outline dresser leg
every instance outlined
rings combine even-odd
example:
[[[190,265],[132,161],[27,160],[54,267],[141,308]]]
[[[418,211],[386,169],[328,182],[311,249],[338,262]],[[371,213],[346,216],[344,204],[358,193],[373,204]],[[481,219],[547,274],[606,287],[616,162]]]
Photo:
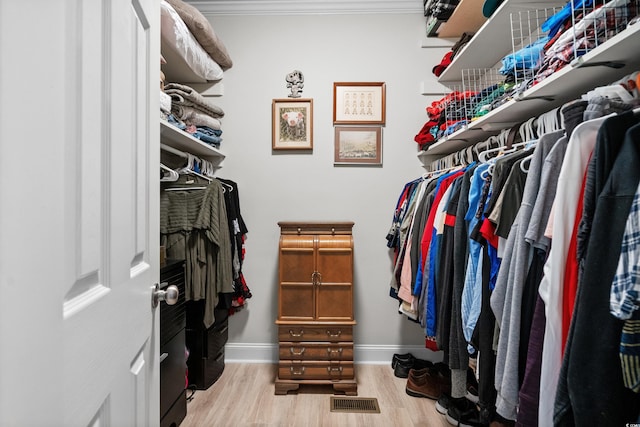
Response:
[[[337,383],[333,384],[333,387],[336,394],[341,393],[343,393],[348,396],[357,396],[357,383],[353,382],[355,383]]]
[[[275,386],[275,394],[278,395],[285,395],[290,391],[297,391],[299,388],[300,384],[294,383],[286,383],[278,382],[276,379]]]

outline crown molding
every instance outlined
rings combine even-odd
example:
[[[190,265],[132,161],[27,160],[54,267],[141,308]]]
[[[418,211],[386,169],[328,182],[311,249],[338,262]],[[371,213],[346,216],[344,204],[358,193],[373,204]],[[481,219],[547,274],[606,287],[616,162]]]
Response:
[[[205,15],[317,15],[322,14],[326,15],[333,14],[403,14],[424,13],[423,5],[417,0],[349,0],[345,1],[337,0],[213,0],[186,0]]]

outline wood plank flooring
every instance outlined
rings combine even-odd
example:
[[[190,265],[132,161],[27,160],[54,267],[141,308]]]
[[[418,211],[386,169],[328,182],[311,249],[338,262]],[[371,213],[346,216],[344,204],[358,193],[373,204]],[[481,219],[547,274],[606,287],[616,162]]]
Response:
[[[194,397],[187,407],[187,415],[180,427],[271,427],[275,426],[306,427],[435,427],[450,426],[445,417],[436,411],[434,400],[412,397],[405,393],[406,379],[396,378],[390,365],[356,365],[356,378],[358,382],[358,397],[377,397],[381,414],[338,413],[330,411],[330,398],[333,388],[324,386],[301,386],[297,394],[275,395],[276,364],[249,364],[227,363],[221,377],[208,390],[197,390]]]

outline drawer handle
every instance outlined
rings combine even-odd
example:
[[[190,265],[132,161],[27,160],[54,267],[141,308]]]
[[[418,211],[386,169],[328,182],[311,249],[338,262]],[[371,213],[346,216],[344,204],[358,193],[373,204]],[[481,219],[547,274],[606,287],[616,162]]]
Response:
[[[304,334],[304,332],[301,328],[300,333],[297,334],[293,332],[294,331],[290,329],[289,332],[290,336],[295,337],[302,337]]]
[[[168,353],[163,353],[160,355],[159,362],[161,363],[168,357]]]
[[[303,375],[305,370],[305,367],[303,366],[298,369],[300,370],[294,370],[296,369],[292,366],[290,366],[290,371],[292,375]]]
[[[290,353],[293,355],[302,355],[305,351],[305,347],[301,347],[299,351],[300,352],[295,352],[294,349],[294,347],[290,347]]]
[[[340,355],[343,351],[343,347],[342,349],[341,347],[337,349],[327,348],[327,352],[330,354],[335,353],[339,353]]]
[[[326,333],[329,337],[340,337],[341,335],[341,330],[337,331],[337,333],[333,333],[329,330],[327,330]]]
[[[332,367],[328,366],[327,369],[328,373],[337,372],[342,373],[343,369],[343,367],[342,366],[336,367]]]

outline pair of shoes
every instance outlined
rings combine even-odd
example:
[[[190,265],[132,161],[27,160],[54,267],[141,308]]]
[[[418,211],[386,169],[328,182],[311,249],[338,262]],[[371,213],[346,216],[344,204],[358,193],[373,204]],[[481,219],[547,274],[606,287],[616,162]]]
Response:
[[[415,358],[411,353],[408,353],[404,354],[393,354],[392,360],[391,367],[395,369],[396,365],[400,362],[406,364],[412,363],[416,359]]]
[[[465,427],[476,427],[487,426],[488,424],[481,419],[481,416],[476,404],[465,398],[458,399],[453,399],[447,411],[446,418],[449,423],[454,426]]]
[[[435,407],[438,412],[444,415],[446,415],[449,407],[453,404],[453,402],[454,398],[453,398],[447,393],[443,392],[440,396],[436,402]]]
[[[418,369],[420,370],[410,369],[405,390],[408,395],[415,397],[425,397],[430,399],[437,400],[444,393],[450,394],[451,389],[450,377],[448,378],[440,373],[434,366]]]
[[[397,361],[394,367],[394,375],[399,378],[408,378],[411,369],[419,370],[431,367],[433,363],[429,361],[423,359],[419,359],[412,356],[413,358],[407,362],[403,362],[401,359]]]

